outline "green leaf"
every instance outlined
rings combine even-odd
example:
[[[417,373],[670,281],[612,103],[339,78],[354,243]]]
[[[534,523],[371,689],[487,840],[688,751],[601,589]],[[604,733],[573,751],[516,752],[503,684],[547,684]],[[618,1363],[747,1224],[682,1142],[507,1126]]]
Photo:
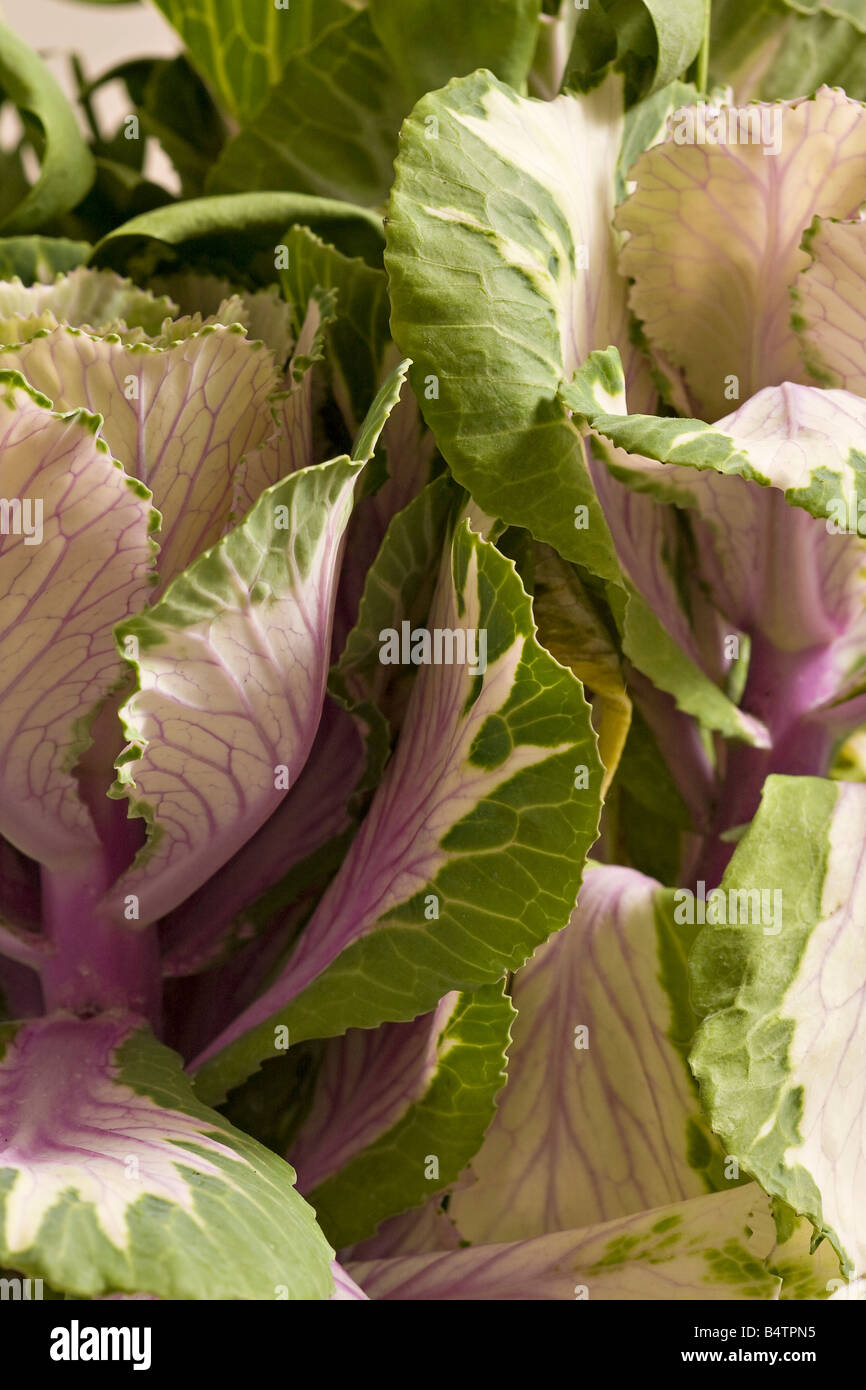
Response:
[[[631,409],[654,395],[629,337],[625,284],[616,270],[610,227],[624,124],[621,83],[615,76],[584,98],[567,95],[551,103],[524,100],[482,72],[423,99],[405,126],[388,226],[387,268],[390,274],[394,339],[413,356],[416,394],[454,476],[488,513],[527,529],[568,559],[619,587],[617,615],[642,668],[681,701],[681,707],[732,736],[763,740],[767,732],[748,720],[677,646],[623,574],[587,462],[573,394],[559,397],[559,386],[602,340],[621,344],[627,356]],[[611,411],[623,388],[618,368],[616,383],[597,382]],[[608,202],[583,195],[589,185],[607,190]],[[468,161],[474,170],[471,186],[464,175]]]
[[[25,170],[22,156],[26,145],[26,137],[21,139],[17,147],[6,150],[0,149],[0,224],[7,214],[11,214],[18,205],[27,195],[30,189],[30,181]]]
[[[140,1020],[112,1012],[83,1022],[67,1014],[0,1026],[0,1264],[44,1279],[55,1289],[83,1299],[115,1293],[147,1293],[166,1300],[325,1299],[331,1294],[330,1251],[310,1208],[293,1187],[295,1174],[291,1167],[198,1101],[176,1055],[156,1041]],[[50,1143],[36,1121],[41,1113],[51,1116]]]
[[[791,99],[816,90],[821,84],[842,87],[848,95],[862,101],[866,96],[866,47],[862,42],[866,29],[866,0],[759,0],[713,0],[710,53],[710,76],[721,85],[733,85],[737,101]]]
[[[617,772],[615,791],[618,800],[615,814],[620,858],[642,872],[656,877],[665,884],[674,884],[679,881],[684,835],[693,829],[692,817],[650,728],[639,712],[635,709]]]
[[[703,38],[709,0],[643,0],[651,19],[657,42],[658,57],[650,88],[653,93],[682,75],[696,57]]]
[[[382,1107],[382,1098],[370,1084],[376,1082],[375,1043],[400,1047],[400,1034],[418,1028],[418,1024],[389,1024],[374,1033],[352,1030],[326,1047],[318,1081],[320,1091],[292,1146],[305,1191],[330,1242],[339,1248],[368,1237],[384,1219],[425,1203],[432,1192],[450,1185],[480,1146],[485,1131],[493,1118],[496,1097],[505,1082],[505,1052],[514,1011],[500,981],[470,994],[450,997],[435,1042],[434,1060],[426,1067],[422,1092],[404,1107],[399,1117],[333,1173],[311,1187],[304,1177],[304,1155],[316,1155],[315,1130],[326,1145],[329,1137],[321,1128],[329,1119],[333,1127],[334,1085],[342,1093],[345,1106],[353,1103],[339,1083],[343,1067],[350,1076],[368,1047],[374,1051],[362,1069],[358,1084],[369,1105]],[[435,1176],[429,1176],[430,1157],[438,1161]],[[331,1146],[340,1148],[335,1136],[331,1135]]]
[[[215,193],[278,188],[373,206],[383,203],[391,185],[398,130],[409,104],[388,58],[372,28],[367,14],[361,11],[347,23],[327,30],[315,45],[292,59],[255,118],[226,146],[212,172],[208,188]]]
[[[542,645],[577,677],[594,696],[593,723],[599,738],[599,752],[605,767],[602,795],[606,793],[616,771],[629,729],[632,710],[619,655],[610,633],[574,567],[561,559],[552,548],[536,544],[533,554],[533,609]]]
[[[387,229],[393,334],[402,351],[413,358],[415,392],[454,476],[489,514],[524,528],[596,574],[618,580],[619,570],[608,528],[588,472],[581,436],[557,397],[559,384],[594,348],[629,344],[625,284],[616,270],[610,222],[614,211],[614,181],[623,131],[622,82],[615,77],[586,97],[566,95],[551,103],[523,99],[483,71],[422,99],[404,126]],[[585,508],[586,525],[578,528],[578,508]]]
[[[226,138],[226,129],[209,93],[183,55],[171,60],[155,60],[144,89],[141,104],[141,121],[145,133],[156,138],[174,165],[180,177],[183,197],[202,195],[209,169],[217,158]]]
[[[537,42],[540,0],[485,0],[485,4],[466,5],[463,0],[369,0],[370,19],[412,104],[427,92],[445,85],[451,78],[467,75],[478,68],[485,68],[513,87],[520,88],[526,80]]]
[[[35,231],[54,218],[74,207],[89,190],[95,175],[94,161],[79,131],[74,114],[50,71],[38,56],[4,25],[0,24],[0,89],[21,110],[32,116],[41,126],[45,142],[39,178],[16,208],[0,220],[0,231],[10,236]]]
[[[392,519],[376,558],[367,573],[356,622],[329,677],[329,691],[366,729],[368,764],[365,780],[375,782],[388,756],[397,725],[396,711],[403,709],[415,673],[413,668],[406,670],[382,664],[380,632],[388,628],[398,629],[405,619],[414,627],[426,621],[435,586],[436,571],[461,494],[450,479],[442,476],[430,484]]]
[[[85,238],[95,244],[115,227],[157,209],[174,205],[175,200],[165,188],[143,176],[140,169],[128,161],[100,154],[96,159],[96,179],[89,193],[76,209],[58,224],[58,229],[69,235]]]
[[[93,248],[86,242],[36,236],[0,237],[0,278],[7,281],[17,277],[26,284],[52,282],[57,274],[64,274],[86,262]]]
[[[617,173],[617,202],[621,201],[626,195],[630,170],[641,154],[665,138],[668,132],[667,120],[678,108],[696,103],[699,95],[693,84],[675,81],[630,108],[626,116],[623,139]]]
[[[204,1095],[222,1095],[273,1053],[276,1025],[288,1025],[293,1042],[414,1017],[430,1009],[451,989],[473,990],[521,963],[536,945],[567,920],[579,885],[584,854],[596,834],[601,769],[580,684],[535,642],[529,601],[512,564],[461,522],[444,556],[427,630],[488,635],[484,673],[474,674],[468,665],[419,666],[398,743],[360,831],[283,972],[267,992],[195,1061]],[[407,827],[424,825],[423,833],[408,837]]]
[[[763,722],[740,710],[732,699],[685,653],[641,594],[631,591],[624,603],[615,605],[625,653],[638,669],[648,675],[658,688],[673,695],[678,709],[697,719],[707,728],[757,747],[768,747],[769,735]]]
[[[699,645],[693,640],[691,619],[684,609],[671,570],[670,549],[675,520],[669,513],[649,507],[641,516],[639,552],[629,539],[629,562],[636,554],[640,567],[635,583],[624,573],[618,585],[608,584],[608,600],[617,623],[626,655],[658,688],[673,695],[680,710],[700,720],[708,728],[759,746],[767,746],[769,737],[765,724],[742,711],[701,666]],[[704,460],[695,466],[713,468],[715,461],[732,471],[751,466],[732,438],[700,422],[625,414],[625,386],[617,350],[592,353],[570,382],[563,384],[559,395],[577,422],[586,421],[604,438],[594,440],[594,451],[616,478],[640,490],[684,506],[696,505],[685,470],[641,470],[640,462],[615,455],[604,446],[604,439],[654,458],[659,445],[673,455],[673,440],[682,445],[683,460]],[[670,583],[654,590],[655,608],[635,586],[640,580],[653,583],[667,573]],[[690,637],[692,653],[683,648]]]
[[[635,489],[685,508],[705,508],[711,522],[714,475],[737,476],[763,488],[779,488],[789,505],[799,507],[814,517],[838,520],[839,507],[856,516],[863,487],[860,446],[866,415],[866,405],[859,396],[791,384],[767,390],[716,426],[701,420],[609,412],[611,398],[605,392],[617,365],[617,352],[594,353],[572,382],[562,385],[561,396],[570,409],[621,452],[602,454],[612,474]],[[796,434],[808,430],[812,447],[806,452]],[[788,412],[795,401],[797,406],[796,425],[791,427]]]
[[[381,386],[362,423],[352,449],[352,459],[357,462],[368,463],[373,457],[379,440],[391,415],[398,403],[411,364],[406,360],[399,364]]]
[[[200,258],[213,270],[218,261],[235,266],[245,276],[250,273],[250,260],[257,255],[262,263],[263,277],[271,282],[275,279],[276,251],[288,225],[307,225],[348,255],[361,255],[372,264],[381,263],[383,232],[381,218],[360,206],[297,193],[248,193],[193,199],[148,212],[112,230],[94,247],[94,263],[119,269],[126,268],[138,281],[155,271],[157,267],[179,262],[193,264]]]
[[[157,4],[184,39],[192,57],[234,115],[242,121],[249,119],[262,104],[268,88],[278,80],[288,60],[295,52],[306,47],[329,25],[342,22],[352,13],[350,0],[289,0],[279,6],[272,0],[158,0]]]
[[[696,944],[691,963],[694,1005],[705,1018],[692,1050],[692,1068],[701,1083],[703,1106],[731,1154],[770,1191],[813,1222],[817,1233],[828,1236],[849,1270],[866,1271],[863,1134],[866,1100],[862,1059],[866,1038],[866,970],[861,922],[864,893],[862,843],[866,827],[866,787],[814,778],[768,777],[758,813],[734,853],[707,923]]]
[[[288,268],[279,274],[285,297],[296,306],[305,306],[318,290],[337,290],[336,315],[327,330],[328,350],[327,361],[348,426],[353,429],[363,417],[380,381],[385,354],[390,342],[387,282],[384,272],[356,258],[347,257],[335,247],[327,244],[305,227],[293,227],[283,238],[288,250]]]
[[[566,77],[566,85],[584,89],[596,86],[611,69],[626,75],[628,104],[656,92],[684,74],[695,58],[702,43],[706,14],[706,0],[596,0],[580,10]]]

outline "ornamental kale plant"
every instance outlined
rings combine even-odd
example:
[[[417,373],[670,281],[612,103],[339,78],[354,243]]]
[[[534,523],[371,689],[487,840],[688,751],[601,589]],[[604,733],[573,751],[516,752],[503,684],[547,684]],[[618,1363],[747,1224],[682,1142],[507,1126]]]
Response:
[[[861,1298],[866,1280],[863,875],[866,828],[866,66],[866,4],[807,13],[774,0],[744,29],[740,0],[689,3],[396,0],[158,0],[187,47],[175,60],[140,57],[100,75],[74,63],[74,109],[38,56],[0,26],[0,96],[19,124],[0,168],[0,1267],[72,1299],[747,1300]],[[119,129],[106,129],[99,94],[119,78],[130,106]],[[177,173],[171,190],[152,174],[157,141]]]

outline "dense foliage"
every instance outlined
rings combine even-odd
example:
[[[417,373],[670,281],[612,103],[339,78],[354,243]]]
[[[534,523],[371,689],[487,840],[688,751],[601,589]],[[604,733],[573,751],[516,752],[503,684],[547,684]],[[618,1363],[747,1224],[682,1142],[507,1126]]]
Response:
[[[0,25],[0,96],[18,131],[0,161],[0,1266],[73,1298],[143,1295],[166,1299],[805,1299],[855,1297],[866,1268],[866,872],[866,220],[866,3],[717,0],[560,0],[157,0],[184,43],[182,55],[88,73],[86,18],[71,104],[39,57]],[[100,91],[119,78],[130,109],[117,130],[102,125]],[[175,166],[173,191],[152,174],[157,143]]]

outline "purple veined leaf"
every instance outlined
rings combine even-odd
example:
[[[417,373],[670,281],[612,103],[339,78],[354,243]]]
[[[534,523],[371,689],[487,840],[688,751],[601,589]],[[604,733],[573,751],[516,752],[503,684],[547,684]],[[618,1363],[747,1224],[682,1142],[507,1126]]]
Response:
[[[385,1025],[373,1030],[352,1030],[326,1047],[312,1107],[292,1145],[293,1165],[298,1173],[301,1190],[309,1193],[395,1124],[409,1107],[424,1096],[438,1064],[437,1042],[454,1011],[459,996],[454,991],[442,1000],[437,1010],[410,1023]]]
[[[386,1023],[375,1029],[351,1030],[321,1046],[311,1099],[299,1124],[285,1137],[285,1149],[298,1173],[298,1186],[315,1208],[320,1225],[338,1250],[372,1236],[384,1220],[402,1211],[425,1206],[431,1190],[450,1188],[478,1147],[495,1114],[496,1101],[505,1081],[505,1058],[514,1012],[501,980],[469,994],[450,993],[432,1012],[407,1023]]]
[[[457,492],[441,479],[393,520],[382,548],[366,575],[365,596],[357,625],[330,680],[338,699],[326,698],[321,720],[305,769],[276,811],[235,856],[165,920],[161,927],[166,973],[180,974],[210,966],[238,939],[268,927],[269,919],[289,905],[314,882],[338,868],[372,788],[378,780],[404,711],[406,694],[399,669],[379,662],[379,630],[408,618],[415,624],[426,620],[438,561]],[[354,569],[348,577],[344,563],[336,606],[358,578]],[[370,534],[378,529],[364,503],[379,501],[377,497],[362,499],[359,505]],[[359,532],[349,530],[349,550]]]
[[[861,305],[866,265],[866,225],[862,213],[849,221],[817,216],[805,236],[803,245],[811,260],[793,286],[794,323],[799,332],[805,359],[814,377],[823,384],[866,395],[866,332]]]
[[[325,329],[333,316],[332,299],[324,295],[310,299],[282,388],[272,400],[277,431],[244,456],[236,472],[231,513],[236,518],[244,517],[263,491],[292,473],[314,464],[313,412],[312,397],[314,365],[323,358]]]
[[[159,335],[166,320],[177,314],[177,306],[169,296],[158,296],[151,290],[141,289],[112,271],[79,267],[49,282],[24,286],[20,281],[0,281],[0,342],[5,346],[28,342],[40,333],[65,324],[98,334],[139,332],[148,336]]]
[[[231,945],[232,939],[256,931],[253,922],[234,919],[322,845],[344,833],[350,824],[347,804],[363,763],[360,738],[351,720],[332,708],[313,745],[313,764],[259,833],[216,875],[169,916],[162,929],[163,969],[170,976],[213,966]],[[234,514],[245,514],[265,488],[313,462],[311,368],[323,352],[323,333],[331,312],[327,297],[312,298],[287,371],[288,393],[276,401],[277,435],[244,457],[235,476]],[[189,276],[171,278],[163,283],[185,307],[198,302],[204,311],[223,312],[227,323],[231,306],[252,333],[260,333],[272,348],[285,340],[285,317],[291,309],[271,291],[230,299],[231,286],[226,282]],[[112,826],[111,844],[121,840],[122,825]],[[274,912],[278,905],[267,902],[261,911]],[[126,868],[138,844],[117,869]],[[137,822],[127,822],[126,841]]]
[[[799,244],[814,216],[850,218],[866,197],[866,110],[839,90],[822,87],[814,98],[719,110],[725,133],[732,122],[736,139],[699,140],[696,108],[684,108],[673,117],[670,137],[640,157],[629,175],[638,187],[617,213],[616,226],[629,236],[620,259],[622,273],[635,281],[629,300],[663,371],[666,365],[682,375],[686,392],[683,413],[713,421],[726,413],[732,400],[746,400],[763,386],[810,381],[791,322],[789,289],[809,261]]]
[[[823,1246],[810,1257],[808,1222],[785,1242],[777,1234],[768,1198],[756,1183],[724,1192],[714,1193],[580,1229],[555,1232],[523,1240],[378,1260],[346,1262],[349,1272],[372,1300],[474,1301],[747,1300],[778,1298],[786,1275],[806,1284],[806,1297],[826,1297],[826,1282],[840,1268]]]
[[[453,1194],[448,1211],[464,1238],[477,1245],[528,1238],[623,1217],[704,1194],[724,1184],[722,1164],[700,1115],[697,1093],[686,1063],[683,1015],[688,1013],[685,960],[697,928],[677,927],[661,906],[664,896],[658,883],[631,869],[602,865],[588,868],[570,924],[545,943],[515,976],[511,999],[517,1010],[506,1085],[484,1143],[469,1167],[475,1180]]]
[[[234,472],[244,455],[275,431],[268,401],[277,383],[273,360],[265,347],[246,340],[242,328],[211,325],[159,349],[145,342],[127,344],[116,337],[100,338],[64,326],[43,334],[12,352],[0,353],[0,367],[15,367],[61,411],[84,407],[103,416],[100,433],[126,473],[149,487],[162,518],[158,568],[162,585],[179,575],[202,550],[218,541],[230,516]]]
[[[341,1258],[346,1262],[376,1261],[406,1255],[458,1249],[461,1245],[461,1236],[443,1203],[443,1193],[431,1196],[425,1204],[386,1220],[374,1235],[342,1251]],[[451,1184],[451,1192],[460,1184]]]
[[[0,478],[9,515],[0,555],[4,601],[2,717],[0,724],[0,784],[6,809],[0,820],[6,838],[41,866],[41,919],[52,950],[38,956],[47,1006],[130,1006],[155,1019],[158,1014],[156,941],[118,942],[95,920],[94,907],[111,879],[111,865],[74,770],[88,747],[98,706],[124,681],[124,666],[115,646],[113,626],[143,606],[152,590],[156,514],[145,486],[124,474],[98,435],[100,418],[78,411],[62,417],[16,373],[3,372]],[[33,988],[19,977],[13,984],[29,999]]]
[[[104,901],[106,919],[122,925],[131,900],[140,925],[154,922],[176,908],[254,835],[281,803],[304,766],[318,726],[325,692],[334,599],[345,528],[353,505],[356,480],[365,463],[343,458],[295,474],[264,493],[244,522],[196,561],[149,611],[118,628],[118,642],[136,667],[138,688],[121,711],[130,746],[119,762],[115,795],[130,797],[132,812],[148,821],[149,839],[133,864]],[[369,453],[406,376],[402,364],[373,404],[359,454]]]
[[[379,632],[383,626],[399,627],[404,618],[415,626],[427,620],[436,570],[460,493],[442,477],[396,516],[368,575],[358,623],[330,680],[340,704],[328,696],[310,755],[301,777],[259,832],[193,896],[178,906],[161,925],[165,965],[170,975],[210,967],[245,936],[251,941],[203,987],[173,991],[168,1014],[182,1024],[182,1034],[169,1034],[185,1056],[195,1055],[231,1022],[232,1014],[247,1005],[270,973],[274,960],[290,946],[305,915],[309,914],[328,877],[339,867],[402,723],[411,682],[402,668],[381,664]],[[264,942],[260,951],[251,940],[262,931],[277,944],[274,951]],[[301,916],[290,908],[297,902]]]
[[[99,419],[80,412],[61,417],[15,373],[4,372],[0,378],[0,483],[10,508],[9,533],[2,537],[0,573],[4,604],[0,741],[0,781],[4,811],[0,815],[0,830],[17,848],[53,872],[76,867],[81,857],[98,853],[98,839],[71,770],[88,741],[88,721],[95,707],[122,678],[124,667],[114,644],[113,626],[145,604],[152,585],[154,515],[147,490],[122,472],[97,434]]]
[[[700,721],[703,728],[757,747],[768,747],[771,738],[762,720],[739,708],[730,690],[730,659],[725,655],[719,616],[698,585],[688,586],[688,577],[695,564],[679,519],[673,509],[639,493],[652,489],[623,486],[623,479],[613,467],[608,475],[602,459],[609,464],[605,440],[595,433],[590,440],[590,476],[605,517],[618,565],[617,579],[606,585],[606,597],[619,632],[623,655],[637,672],[651,679],[658,690],[673,696],[678,710]],[[622,366],[616,348],[592,353],[570,382],[561,383],[559,395],[574,428],[579,430],[597,419],[611,422],[652,417],[628,415]]]
[[[427,631],[430,663],[418,669],[398,743],[357,837],[277,981],[192,1063],[202,1094],[224,1093],[273,1053],[275,1027],[289,1027],[293,1039],[341,1035],[346,1029],[409,1019],[432,1008],[449,989],[473,990],[517,965],[558,920],[567,920],[579,882],[582,857],[597,832],[597,781],[600,771],[587,707],[577,681],[536,644],[529,601],[512,564],[472,531],[464,519],[444,553]],[[444,633],[462,634],[464,658],[444,660]],[[433,635],[440,633],[443,661],[433,665]],[[419,970],[415,952],[420,947],[427,959]]]
[[[331,1301],[368,1301],[368,1297],[342,1266],[334,1260],[331,1265],[331,1270],[335,1285],[335,1291],[331,1296]]]
[[[152,293],[165,295],[178,306],[181,313],[204,322],[218,322],[227,326],[240,322],[250,340],[262,340],[271,352],[278,370],[283,369],[295,347],[292,306],[282,298],[276,286],[250,291],[216,275],[184,270],[149,278],[148,284]]]
[[[866,446],[866,402],[850,393],[786,385],[765,389],[712,428],[727,439],[734,466],[728,471],[677,466],[678,432],[686,448],[690,422],[680,422],[663,448],[669,459],[660,463],[618,450],[608,455],[608,466],[631,485],[653,491],[690,509],[700,575],[722,617],[752,638],[752,662],[775,660],[779,672],[765,671],[756,694],[764,693],[764,707],[753,703],[751,709],[776,733],[780,719],[789,720],[829,702],[866,649],[866,620],[863,613],[863,538],[828,525],[857,491],[856,453]],[[781,709],[775,681],[792,678],[798,674]],[[821,486],[822,474],[835,479],[838,501]]]
[[[298,778],[276,810],[228,862],[160,922],[164,974],[178,977],[212,967],[237,942],[257,934],[271,917],[303,892],[310,876],[319,872],[318,853],[334,842],[337,855],[352,824],[350,798],[366,764],[361,736],[354,720],[327,696],[310,754]]]
[[[722,767],[716,830],[719,836],[748,822],[754,814],[767,773],[825,774],[835,740],[864,717],[856,680],[851,681],[866,657],[866,617],[863,582],[864,541],[857,531],[860,461],[866,446],[866,400],[851,393],[789,384],[766,388],[712,427],[699,421],[607,414],[608,388],[597,413],[590,403],[602,379],[616,376],[614,353],[599,355],[563,394],[613,449],[604,448],[604,460],[613,474],[631,488],[685,509],[695,542],[694,582],[702,586],[728,625],[738,670],[738,701],[745,715],[762,722],[769,736],[765,751],[732,746]],[[732,850],[722,840],[706,876],[716,881]]]
[[[159,346],[186,339],[203,328],[202,314],[211,310],[228,326],[240,321],[247,329],[253,324],[280,351],[288,352],[291,311],[275,291],[240,297],[231,295],[231,287],[218,281],[189,283],[194,277],[174,277],[186,296],[198,296],[199,313],[193,319],[177,322],[178,307],[174,299],[144,291],[110,271],[83,268],[48,285],[0,284],[0,341],[26,342],[35,373],[48,370],[43,350],[31,341],[62,323],[94,333],[119,335],[124,349],[136,342]],[[126,820],[124,810],[106,798],[114,775],[113,762],[123,748],[122,731],[116,714],[124,696],[120,693],[110,695],[91,724],[91,743],[76,768],[80,796],[86,805],[104,847],[110,879],[126,869],[142,843],[141,825]],[[135,441],[139,453],[134,463],[140,468],[145,452],[152,463],[153,433],[144,428]],[[131,374],[123,379],[123,396],[133,398],[127,409],[134,411],[140,384]],[[186,363],[175,363],[174,391],[182,390]],[[181,413],[175,423],[188,446],[190,435]],[[164,411],[166,391],[156,392],[163,405],[154,402],[154,414]],[[68,390],[69,382],[53,381],[51,391]],[[90,384],[98,392],[110,389],[102,379]],[[93,363],[88,380],[98,373],[98,363]],[[107,401],[101,398],[97,402],[105,415]],[[116,424],[117,402],[110,402]],[[122,348],[115,340],[112,351],[117,354]],[[113,395],[122,396],[118,382]]]
[[[310,886],[319,892],[342,861],[401,724],[408,695],[405,671],[379,662],[379,630],[408,619],[415,625],[426,620],[435,581],[435,570],[459,493],[441,478],[395,518],[369,572],[357,624],[330,679],[336,698],[326,697],[322,717],[305,769],[276,811],[230,861],[161,923],[164,967],[169,976],[211,967],[228,951],[272,925],[304,893],[311,911]],[[213,987],[227,999],[240,997],[231,972],[213,981]],[[259,952],[245,951],[257,980]],[[215,1035],[198,1028],[200,1051]],[[188,1056],[189,1034],[185,1031],[181,1050]],[[194,1010],[200,1017],[202,1000]]]
[[[44,1279],[54,1289],[83,1298],[115,1293],[144,1293],[172,1299],[327,1298],[334,1289],[329,1267],[333,1254],[316,1225],[312,1211],[294,1189],[292,1168],[198,1102],[176,1056],[156,1041],[140,1018],[117,1011],[83,1021],[67,1013],[0,1026],[0,1263]]]
[[[277,808],[301,772],[316,733],[324,695],[341,536],[347,522],[359,465],[340,460],[296,475],[264,493],[244,523],[198,561],[168,591],[163,601],[118,632],[122,643],[131,637],[138,645],[138,690],[121,710],[131,749],[119,765],[118,795],[129,795],[134,809],[152,824],[151,839],[110,897],[110,910],[122,922],[124,901],[130,893],[141,899],[141,922],[152,922],[167,914],[243,846]],[[282,511],[291,529],[276,529]]]
[[[161,924],[164,969],[169,976],[212,967],[238,941],[269,928],[269,922],[317,880],[339,867],[372,789],[379,778],[404,714],[407,695],[404,671],[379,662],[379,629],[410,619],[415,626],[427,618],[437,565],[458,492],[441,478],[395,518],[369,572],[357,625],[330,680],[337,698],[326,697],[321,720],[304,771],[260,830],[193,895],[173,910]],[[345,565],[337,598],[357,581],[354,570],[347,586]],[[202,1035],[200,1049],[212,1039]]]
[[[693,489],[704,530],[698,545],[716,603],[730,619],[752,634],[760,631],[778,651],[800,652],[815,647],[830,648],[838,670],[851,664],[866,638],[860,576],[863,548],[859,538],[831,533],[826,523],[832,492],[821,494],[821,471],[826,470],[843,496],[858,488],[856,453],[866,446],[866,403],[852,394],[791,385],[765,389],[717,424],[749,458],[757,479],[723,477],[711,470],[690,477],[677,470],[677,476]],[[822,702],[820,685],[798,701],[808,707]]]

